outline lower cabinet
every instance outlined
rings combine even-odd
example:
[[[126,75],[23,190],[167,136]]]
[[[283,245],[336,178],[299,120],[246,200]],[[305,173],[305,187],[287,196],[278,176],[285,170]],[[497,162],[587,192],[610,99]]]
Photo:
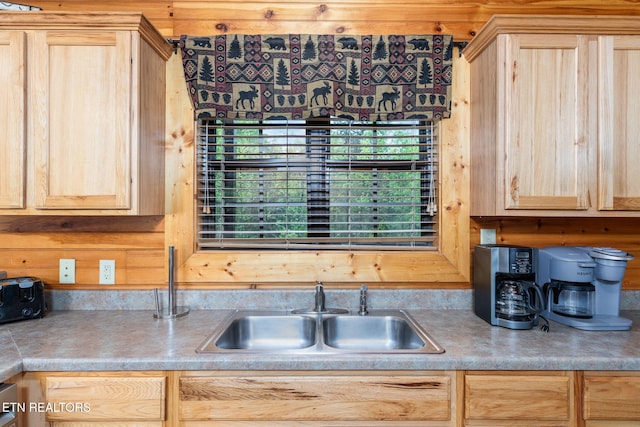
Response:
[[[257,373],[253,372],[238,373],[230,372],[185,372],[180,373],[178,381],[179,392],[178,411],[179,425],[195,427],[215,425],[230,426],[325,426],[329,425],[372,426],[455,426],[455,397],[456,373],[444,371],[434,372],[330,372],[322,371]]]
[[[640,371],[171,371],[47,372],[22,374],[19,382],[20,400],[27,406],[20,415],[21,426],[80,427],[198,427],[213,426],[236,427],[309,427],[332,426],[366,427],[464,427],[636,427],[640,425]]]
[[[592,371],[583,373],[583,416],[586,427],[628,427],[640,425],[640,372],[630,372]]]
[[[42,391],[42,399],[29,402],[28,412],[34,416],[30,420],[39,415],[52,427],[158,427],[165,426],[167,375],[161,372],[104,372],[86,373],[72,372],[27,374],[26,378],[39,383]],[[38,425],[30,421],[24,425]]]
[[[526,371],[481,371],[479,372],[467,372],[464,377],[464,426],[472,426],[495,427],[499,426],[572,427],[577,425],[575,406],[574,373],[562,371]]]

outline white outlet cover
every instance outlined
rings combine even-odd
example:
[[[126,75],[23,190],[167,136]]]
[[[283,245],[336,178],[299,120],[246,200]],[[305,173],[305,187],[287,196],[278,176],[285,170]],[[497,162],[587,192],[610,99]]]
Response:
[[[100,260],[99,271],[99,284],[107,285],[111,285],[115,284],[115,260]]]
[[[495,244],[496,242],[496,229],[480,229],[480,243],[483,244]]]

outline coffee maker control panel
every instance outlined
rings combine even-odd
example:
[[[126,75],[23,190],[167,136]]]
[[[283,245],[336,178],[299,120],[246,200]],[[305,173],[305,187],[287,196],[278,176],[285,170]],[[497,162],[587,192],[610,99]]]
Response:
[[[518,274],[529,274],[533,272],[533,250],[529,248],[510,248],[510,272]]]

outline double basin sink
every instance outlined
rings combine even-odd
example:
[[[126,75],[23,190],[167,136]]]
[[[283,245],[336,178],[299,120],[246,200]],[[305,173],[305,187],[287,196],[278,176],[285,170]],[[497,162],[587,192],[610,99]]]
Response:
[[[371,310],[367,315],[349,314],[293,314],[289,312],[242,310],[236,310],[197,348],[197,353],[213,353],[230,352],[253,353],[259,352],[268,353],[412,353],[438,354],[445,351],[405,310]]]

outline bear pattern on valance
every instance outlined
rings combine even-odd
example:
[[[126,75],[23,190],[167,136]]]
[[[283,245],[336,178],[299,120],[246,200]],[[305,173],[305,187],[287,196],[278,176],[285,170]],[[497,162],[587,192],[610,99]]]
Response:
[[[197,118],[214,117],[224,119],[306,119],[312,117],[330,116],[365,121],[447,118],[450,114],[453,39],[450,35],[304,35],[297,34],[279,35],[241,35],[225,34],[206,37],[182,36],[180,42],[185,77]]]

